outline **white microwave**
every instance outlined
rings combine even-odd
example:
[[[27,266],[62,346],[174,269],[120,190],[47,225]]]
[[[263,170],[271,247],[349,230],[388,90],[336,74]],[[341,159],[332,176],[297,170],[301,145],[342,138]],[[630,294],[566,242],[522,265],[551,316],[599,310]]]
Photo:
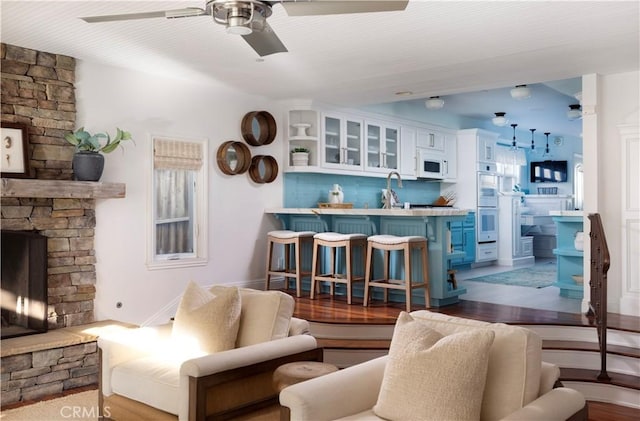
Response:
[[[418,149],[418,172],[417,176],[420,178],[439,179],[444,179],[446,161],[443,154],[435,153],[431,150],[427,149]]]

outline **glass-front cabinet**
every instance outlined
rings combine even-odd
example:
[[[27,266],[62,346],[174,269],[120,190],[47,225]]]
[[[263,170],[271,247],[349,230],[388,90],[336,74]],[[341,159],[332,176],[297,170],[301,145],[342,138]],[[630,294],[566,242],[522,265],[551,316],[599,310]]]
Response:
[[[363,143],[362,138],[362,121],[348,118],[332,114],[324,114],[323,119],[323,166],[329,168],[336,168],[358,170],[363,169],[362,160],[362,147]]]
[[[398,170],[400,161],[400,148],[399,127],[391,125],[367,121],[365,131],[365,144],[366,156],[365,171],[378,172],[387,172],[391,170]]]

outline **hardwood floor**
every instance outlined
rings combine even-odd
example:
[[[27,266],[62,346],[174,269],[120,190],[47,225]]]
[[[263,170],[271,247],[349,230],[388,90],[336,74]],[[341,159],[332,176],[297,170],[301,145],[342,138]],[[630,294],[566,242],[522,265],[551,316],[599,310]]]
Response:
[[[405,308],[404,303],[393,303],[373,302],[367,307],[362,306],[362,299],[354,297],[352,305],[348,305],[345,298],[341,296],[333,297],[325,294],[312,301],[307,297],[296,298],[296,305],[293,316],[312,321],[327,323],[368,324],[394,324],[398,316]],[[478,320],[516,324],[536,324],[578,326],[594,326],[593,321],[585,315],[504,305],[461,300],[459,303],[445,307],[428,309],[431,311]],[[608,327],[626,331],[640,332],[640,318],[618,314],[608,313]],[[424,309],[424,307],[413,306],[412,310]]]

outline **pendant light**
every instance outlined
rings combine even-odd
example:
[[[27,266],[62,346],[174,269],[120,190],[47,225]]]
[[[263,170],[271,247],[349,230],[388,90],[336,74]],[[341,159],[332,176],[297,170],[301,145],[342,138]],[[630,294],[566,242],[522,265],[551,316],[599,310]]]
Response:
[[[545,132],[544,134],[546,137],[546,146],[543,155],[543,157],[549,157],[550,155],[549,142],[549,138],[550,132]]]
[[[537,130],[535,129],[530,129],[531,133],[532,133],[531,144],[531,153],[535,153],[536,152],[535,149],[534,132]]]
[[[510,149],[510,150],[515,151],[517,151],[516,134],[516,130],[517,124],[511,124],[511,126],[513,129],[513,136],[512,145]]]

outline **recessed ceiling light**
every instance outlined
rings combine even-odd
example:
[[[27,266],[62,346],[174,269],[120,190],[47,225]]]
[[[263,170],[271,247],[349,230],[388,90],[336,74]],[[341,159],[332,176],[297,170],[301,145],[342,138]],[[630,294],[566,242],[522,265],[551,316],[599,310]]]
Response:
[[[398,96],[408,96],[413,94],[413,92],[411,91],[398,91],[400,92],[395,92],[395,95]]]

